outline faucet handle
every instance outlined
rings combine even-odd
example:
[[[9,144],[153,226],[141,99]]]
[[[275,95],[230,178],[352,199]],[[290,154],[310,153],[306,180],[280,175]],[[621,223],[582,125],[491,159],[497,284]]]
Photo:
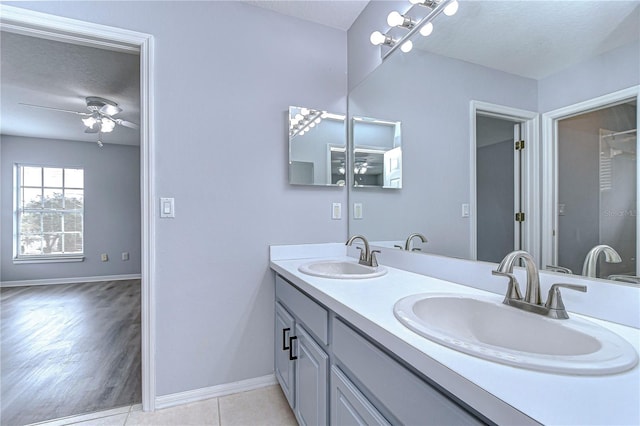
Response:
[[[365,252],[363,248],[364,247],[356,246],[356,249],[360,251],[360,254],[359,259],[360,263],[365,262],[367,261]]]
[[[560,314],[559,318],[568,318],[568,315],[566,313],[566,309],[561,297],[560,288],[565,288],[569,289],[583,292],[587,292],[587,287],[583,285],[579,285],[562,283],[557,283],[552,285],[549,291],[547,301],[544,306],[548,309],[563,312],[565,314]]]
[[[381,253],[381,251],[379,250],[372,250],[370,254],[370,266],[374,267],[378,267],[379,266],[377,261],[376,254],[377,253]]]
[[[505,299],[514,300],[522,300],[522,297],[517,279],[513,274],[496,270],[492,270],[492,274],[496,276],[503,276],[509,278],[509,282]]]
[[[401,249],[402,251],[403,247],[400,245],[395,244],[394,247],[395,248]]]

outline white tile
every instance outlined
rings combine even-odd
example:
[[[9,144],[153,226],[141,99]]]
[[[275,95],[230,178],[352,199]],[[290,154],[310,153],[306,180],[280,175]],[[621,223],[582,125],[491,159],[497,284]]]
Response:
[[[128,415],[128,413],[123,413],[125,414],[120,414],[83,421],[69,424],[75,426],[124,426]]]
[[[208,425],[219,426],[218,405],[216,398],[206,400],[164,409],[153,412],[145,412],[137,410],[132,410],[124,425],[129,426],[169,426],[178,425],[182,426],[193,425]]]
[[[219,398],[221,426],[233,426],[272,425],[276,426],[297,425],[296,419],[287,402],[279,386],[275,385],[258,389],[226,396]]]

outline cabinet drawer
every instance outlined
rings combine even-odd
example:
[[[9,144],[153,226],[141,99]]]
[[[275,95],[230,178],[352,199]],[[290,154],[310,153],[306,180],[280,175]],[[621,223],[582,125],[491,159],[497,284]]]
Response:
[[[324,345],[328,344],[328,311],[319,305],[281,277],[276,274],[276,298],[280,300],[287,308],[305,324],[305,328],[313,333]]]
[[[380,350],[340,320],[336,319],[333,323],[333,353],[370,393],[382,403],[402,424],[419,425],[473,425],[482,424],[481,422],[439,391],[408,370],[402,365]]]
[[[384,426],[391,425],[386,420],[347,377],[335,366],[331,366],[331,424],[336,426],[367,425],[371,426],[378,425]]]

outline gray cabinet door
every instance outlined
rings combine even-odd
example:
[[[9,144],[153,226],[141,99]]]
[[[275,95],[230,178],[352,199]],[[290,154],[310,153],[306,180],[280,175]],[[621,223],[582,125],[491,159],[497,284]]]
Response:
[[[294,344],[290,339],[294,334],[294,318],[276,301],[275,318],[275,371],[276,377],[291,407],[294,408],[295,404],[295,394],[294,390],[295,380],[295,361],[290,360],[290,353],[294,354],[294,349],[289,350],[290,345]]]
[[[328,385],[327,387],[328,356],[298,323],[296,329],[297,343],[296,352],[297,358],[296,362],[295,383],[296,402],[295,413],[298,421],[302,426],[311,425],[326,425],[328,408],[327,401]]]
[[[330,405],[331,417],[331,424],[338,426],[350,426],[355,425],[359,426],[390,425],[386,420],[347,377],[335,365],[331,367],[331,401]]]

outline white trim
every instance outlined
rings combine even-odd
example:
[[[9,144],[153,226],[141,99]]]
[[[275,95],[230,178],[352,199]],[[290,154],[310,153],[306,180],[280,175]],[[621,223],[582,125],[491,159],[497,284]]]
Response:
[[[537,112],[525,110],[479,101],[471,100],[470,105],[470,162],[469,166],[470,174],[470,259],[477,260],[477,193],[476,170],[476,117],[478,113],[488,116],[516,121],[523,125],[522,134],[527,144],[522,174],[528,177],[523,188],[522,198],[527,217],[524,231],[525,241],[523,246],[535,259],[539,259],[540,247],[539,182],[539,148],[540,144],[539,123],[540,118]]]
[[[13,264],[28,264],[51,263],[79,262],[83,262],[85,258],[83,255],[77,256],[70,256],[59,256],[41,257],[37,256],[29,257],[19,257],[12,260]]]
[[[634,98],[640,101],[640,85],[624,89],[548,112],[542,115],[542,219],[541,236],[541,258],[543,266],[557,264],[557,238],[553,235],[558,226],[557,177],[558,173],[557,154],[557,121],[599,109]],[[640,251],[640,239],[636,237],[638,253]],[[640,185],[640,173],[638,173],[638,182]],[[637,225],[640,230],[640,216]],[[638,205],[640,208],[640,197],[638,197]],[[640,109],[637,116],[640,121]]]
[[[248,391],[261,388],[272,385],[278,384],[274,373],[268,375],[240,381],[187,391],[157,397],[155,407],[159,409],[175,406],[218,397],[236,393]]]
[[[86,414],[69,416],[57,419],[34,423],[27,425],[30,426],[63,426],[100,419],[113,416],[127,414],[134,410],[134,406],[125,406]]]
[[[117,281],[137,279],[141,279],[141,274],[121,274],[119,275],[93,276],[85,277],[54,278],[40,279],[26,280],[4,281],[0,282],[0,287],[15,287],[30,286],[53,285],[79,283],[90,282],[113,281]]]
[[[154,292],[155,274],[155,218],[152,210],[154,195],[155,167],[154,163],[155,141],[153,129],[154,71],[154,40],[152,35],[139,32],[52,15],[0,4],[0,22],[2,29],[19,32],[39,37],[45,37],[99,48],[132,52],[140,51],[140,109],[141,184],[142,248],[141,271],[142,288],[141,295],[142,379],[142,404],[145,411],[154,411],[156,374],[155,365],[155,296]]]

